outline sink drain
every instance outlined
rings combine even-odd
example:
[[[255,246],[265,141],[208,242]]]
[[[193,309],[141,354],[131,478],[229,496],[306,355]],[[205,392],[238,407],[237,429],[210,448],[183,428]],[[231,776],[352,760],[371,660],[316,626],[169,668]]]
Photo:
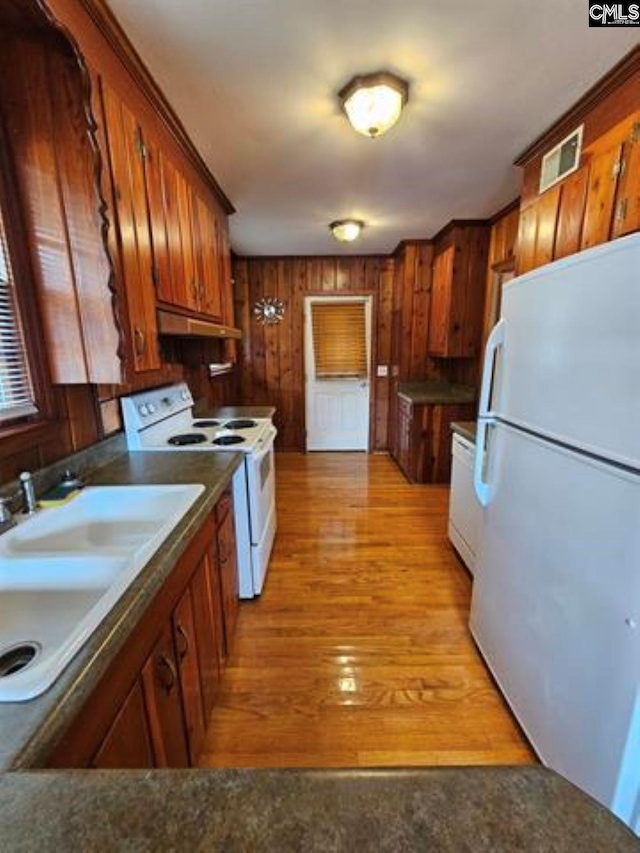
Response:
[[[35,658],[41,650],[40,644],[33,642],[25,642],[13,646],[0,653],[0,678],[4,678],[15,674],[26,668]]]

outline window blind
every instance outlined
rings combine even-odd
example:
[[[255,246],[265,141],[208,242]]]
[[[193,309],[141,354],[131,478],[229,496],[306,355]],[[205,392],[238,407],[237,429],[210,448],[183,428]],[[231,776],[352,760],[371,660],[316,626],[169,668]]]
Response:
[[[0,422],[35,413],[37,409],[34,403],[33,389],[27,361],[24,337],[16,301],[15,287],[7,245],[4,223],[0,215]]]
[[[365,302],[315,302],[311,303],[313,344],[316,379],[364,378],[368,375],[367,362]]]

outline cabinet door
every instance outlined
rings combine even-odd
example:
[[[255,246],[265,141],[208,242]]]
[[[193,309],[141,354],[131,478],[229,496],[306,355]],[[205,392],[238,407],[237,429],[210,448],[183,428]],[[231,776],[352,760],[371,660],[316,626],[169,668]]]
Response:
[[[231,654],[239,607],[237,560],[233,513],[229,512],[219,526],[217,536],[222,603],[224,616],[225,644],[227,655]]]
[[[141,681],[138,679],[123,704],[91,763],[92,767],[101,769],[120,768],[134,769],[155,767],[154,762],[149,726]]]
[[[103,96],[110,165],[116,205],[119,243],[133,353],[133,366],[136,371],[156,369],[161,366],[159,355],[150,233],[143,163],[144,149],[140,130],[133,115],[110,89],[103,83]]]
[[[635,122],[629,135],[623,145],[621,173],[617,191],[612,234],[613,239],[640,229],[640,122]]]
[[[191,588],[188,586],[175,608],[172,619],[175,650],[178,667],[189,751],[191,764],[195,765],[203,743],[205,730],[204,713],[200,680],[200,666],[191,593]]]
[[[449,322],[453,281],[455,249],[451,246],[436,256],[433,267],[432,295],[429,328],[429,353],[436,355],[446,355],[448,346]]]
[[[222,301],[222,313],[223,323],[229,326],[234,326],[234,309],[232,277],[231,257],[227,215],[219,211],[216,220],[217,230],[219,241],[219,255],[218,259],[219,269],[219,283]]]
[[[196,260],[197,280],[197,288],[199,297],[200,311],[219,321],[222,319],[219,259],[221,250],[216,219],[211,208],[200,198],[196,195],[194,207],[196,235],[195,242],[197,254]]]
[[[537,229],[537,208],[534,202],[520,212],[516,268],[518,276],[532,270],[535,266],[536,239]]]
[[[179,304],[183,307],[195,311],[199,311],[199,296],[197,286],[197,279],[193,206],[193,192],[190,184],[180,171],[176,170],[175,174],[177,207],[180,226],[181,248],[181,271],[179,297]]]
[[[156,767],[189,767],[189,758],[177,665],[174,653],[171,628],[167,623],[142,671],[142,676],[145,699],[147,706]]]
[[[623,146],[623,142],[617,139],[607,140],[608,133],[591,152],[584,223],[582,232],[581,249],[607,242],[612,228],[613,211]]]
[[[173,296],[170,255],[169,248],[169,236],[166,213],[163,158],[161,150],[157,143],[149,134],[145,134],[145,156],[144,161],[153,254],[153,276],[157,299],[161,301],[172,302]]]
[[[219,691],[222,663],[221,654],[224,641],[223,634],[222,615],[219,604],[220,600],[218,575],[212,571],[211,555],[205,554],[194,575],[191,584],[194,622],[200,669],[200,679],[205,720],[205,727]],[[212,590],[212,581],[217,589]]]

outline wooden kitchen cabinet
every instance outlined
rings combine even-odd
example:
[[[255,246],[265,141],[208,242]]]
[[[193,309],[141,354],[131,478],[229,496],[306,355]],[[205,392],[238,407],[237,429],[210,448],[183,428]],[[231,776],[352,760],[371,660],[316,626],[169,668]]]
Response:
[[[403,398],[399,398],[398,410],[399,414],[397,463],[409,481],[413,483],[447,483],[450,479],[451,468],[450,445],[450,426],[452,421],[462,421],[475,419],[475,404],[413,404]]]
[[[482,315],[490,233],[489,226],[454,222],[435,239],[428,347],[429,355],[444,358],[471,358],[478,354],[481,342],[482,324]]]
[[[147,711],[141,679],[137,679],[123,704],[91,763],[92,768],[103,769],[121,768],[136,769],[155,766]]]
[[[226,493],[217,508],[194,536],[184,553],[78,715],[55,748],[48,762],[50,767],[183,767],[195,765],[203,745],[208,719],[217,697],[222,669],[232,642],[238,614],[237,580],[233,508]]]
[[[170,625],[166,624],[142,670],[142,676],[156,767],[189,767],[189,755],[185,727],[185,719],[180,681]]]
[[[210,553],[205,554],[193,577],[191,585],[195,631],[198,651],[202,699],[205,721],[207,720],[215,704],[219,691],[221,678],[225,659],[223,614],[221,601],[219,571],[217,560],[217,546],[214,540]]]
[[[581,250],[606,242],[611,234],[616,191],[621,165],[624,141],[620,139],[618,131],[614,131],[604,135],[594,146],[584,152],[589,159],[589,174],[584,218],[581,241]]]
[[[184,592],[173,613],[172,622],[175,652],[179,675],[190,763],[195,764],[204,740],[206,722],[204,716],[199,655],[191,590],[192,583]]]
[[[225,631],[225,649],[227,656],[231,654],[239,609],[238,576],[236,542],[234,524],[234,516],[229,502],[229,509],[218,520],[217,541],[220,584]]]
[[[116,94],[103,81],[102,86],[102,98],[110,167],[116,213],[116,223],[127,307],[127,312],[134,369],[139,372],[161,368],[158,343],[152,249],[144,171],[144,145],[140,128],[134,116]]]
[[[612,233],[613,238],[619,237],[640,229],[640,116],[636,115],[631,128],[623,143],[622,151],[621,168],[617,186]]]

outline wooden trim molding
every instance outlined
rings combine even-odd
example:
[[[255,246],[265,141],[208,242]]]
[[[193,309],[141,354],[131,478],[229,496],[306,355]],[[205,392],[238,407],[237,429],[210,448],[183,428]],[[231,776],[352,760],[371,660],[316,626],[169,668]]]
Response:
[[[152,76],[149,70],[136,51],[133,45],[104,0],[76,0],[98,29],[136,84],[156,110],[160,120],[196,170],[210,187],[227,214],[235,213],[235,209],[190,139],[181,121]],[[51,23],[62,32],[75,45],[73,37],[57,17],[47,0],[35,0]]]
[[[488,223],[492,226],[506,215],[517,209],[519,210],[521,201],[520,196],[519,196],[499,210],[492,216],[488,219]]]
[[[633,75],[640,71],[640,45],[637,45],[628,53],[593,86],[569,109],[564,113],[523,151],[514,161],[514,165],[522,167],[536,157],[544,153],[570,131],[574,127],[582,123],[586,116],[599,104],[607,98]]]

